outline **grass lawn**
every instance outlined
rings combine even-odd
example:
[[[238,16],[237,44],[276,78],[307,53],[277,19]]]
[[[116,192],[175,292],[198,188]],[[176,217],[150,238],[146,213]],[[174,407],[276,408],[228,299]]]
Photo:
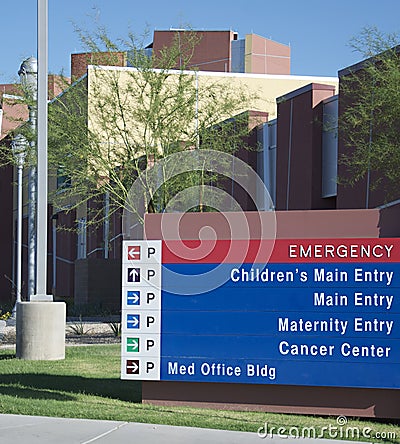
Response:
[[[100,346],[87,346],[67,347],[65,361],[26,361],[15,359],[15,351],[7,349],[0,350],[0,413],[46,416],[113,420],[214,428],[255,432],[266,424],[269,433],[274,426],[276,435],[278,427],[283,427],[282,433],[294,435],[304,428],[312,428],[318,437],[325,426],[324,437],[333,438],[351,439],[352,435],[340,436],[340,427],[336,432],[331,428],[339,426],[335,418],[310,416],[271,414],[254,412],[220,411],[207,409],[159,407],[141,404],[141,385],[137,382],[120,380],[120,345],[102,345]],[[375,442],[400,442],[400,427],[393,424],[349,418],[346,426],[342,428],[342,434],[349,427],[358,429],[354,436],[358,441]],[[378,439],[384,435],[385,439]]]

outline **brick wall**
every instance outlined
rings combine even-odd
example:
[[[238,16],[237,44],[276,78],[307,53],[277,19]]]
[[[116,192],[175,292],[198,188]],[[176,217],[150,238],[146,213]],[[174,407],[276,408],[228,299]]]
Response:
[[[85,74],[87,70],[87,65],[122,66],[120,67],[126,66],[127,56],[125,52],[117,52],[113,53],[107,52],[101,52],[99,53],[87,53],[71,54],[71,76],[72,80],[76,80]]]

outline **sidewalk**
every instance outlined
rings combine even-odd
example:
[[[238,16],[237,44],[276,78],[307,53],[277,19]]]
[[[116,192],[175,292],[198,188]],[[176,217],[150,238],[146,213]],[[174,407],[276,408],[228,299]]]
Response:
[[[91,443],[102,444],[123,444],[127,443],[144,444],[241,444],[269,443],[274,444],[288,442],[287,438],[270,437],[262,438],[255,433],[226,431],[184,427],[123,422],[57,418],[11,415],[0,415],[0,444],[20,444],[24,443],[35,444],[87,444]],[[320,444],[335,444],[344,443],[347,441],[329,440],[318,440],[306,439],[301,442]]]

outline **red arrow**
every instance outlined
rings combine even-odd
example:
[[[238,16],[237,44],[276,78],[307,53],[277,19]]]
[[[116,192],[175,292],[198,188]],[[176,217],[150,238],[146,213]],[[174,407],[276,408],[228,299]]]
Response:
[[[140,246],[128,246],[128,259],[131,260],[140,260]]]

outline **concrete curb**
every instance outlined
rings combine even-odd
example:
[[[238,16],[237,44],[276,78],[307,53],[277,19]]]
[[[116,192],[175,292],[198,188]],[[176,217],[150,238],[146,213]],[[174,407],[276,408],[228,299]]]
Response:
[[[263,439],[255,433],[171,426],[154,424],[148,424],[125,422],[41,417],[10,415],[0,415],[0,443],[5,444],[20,444],[28,442],[32,444],[88,444],[92,443],[101,444],[130,443],[167,444],[252,444],[266,442],[273,444],[280,444],[284,442],[299,442],[299,439],[279,437],[267,437]],[[301,442],[320,444],[337,444],[350,443],[350,441],[344,441],[320,439],[302,439]]]

